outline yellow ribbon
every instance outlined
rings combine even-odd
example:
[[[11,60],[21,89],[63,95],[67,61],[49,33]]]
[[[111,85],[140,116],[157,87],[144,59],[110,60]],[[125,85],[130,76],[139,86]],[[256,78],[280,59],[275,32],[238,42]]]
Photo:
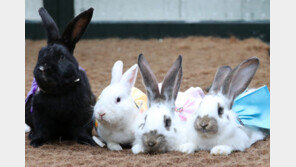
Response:
[[[141,113],[147,110],[148,108],[147,102],[148,100],[146,94],[142,92],[142,91],[135,87],[132,88],[132,92],[131,94],[133,99],[137,106],[138,109],[139,107],[139,110]]]

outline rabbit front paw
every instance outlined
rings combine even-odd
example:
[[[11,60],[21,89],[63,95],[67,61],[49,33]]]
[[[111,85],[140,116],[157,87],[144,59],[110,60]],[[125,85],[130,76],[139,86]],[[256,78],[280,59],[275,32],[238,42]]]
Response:
[[[31,131],[30,125],[29,127],[26,123],[25,125],[25,133],[27,133]]]
[[[119,144],[115,143],[107,143],[107,146],[109,150],[114,151],[121,151],[122,149],[122,148]]]
[[[139,144],[137,144],[133,146],[132,149],[133,154],[138,154],[142,152],[144,152],[144,151],[143,147]]]
[[[228,155],[232,152],[232,148],[230,146],[224,145],[220,145],[213,147],[210,152],[210,154],[215,155]]]
[[[195,149],[195,148],[194,144],[190,143],[185,143],[187,144],[183,144],[179,146],[178,151],[182,152],[183,153],[191,154],[194,153]]]

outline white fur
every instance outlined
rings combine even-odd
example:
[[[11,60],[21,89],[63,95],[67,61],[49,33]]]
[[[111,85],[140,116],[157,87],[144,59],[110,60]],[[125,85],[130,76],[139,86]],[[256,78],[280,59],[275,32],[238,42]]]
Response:
[[[195,142],[197,137],[197,134],[194,128],[193,124],[196,117],[196,113],[195,113],[190,117],[188,117],[187,121],[180,125],[179,126],[179,131],[178,142],[179,142],[176,146],[175,150],[180,152],[189,154],[194,153],[195,150],[197,150],[197,146]]]
[[[94,136],[92,137],[95,142],[101,147],[104,147],[105,145],[98,137]]]
[[[26,123],[25,125],[25,133],[27,133],[31,131],[30,125],[29,127]]]
[[[117,61],[114,65],[112,72],[112,79],[111,84],[104,89],[101,94],[95,106],[94,111],[94,115],[98,122],[98,126],[97,131],[99,136],[106,142],[108,149],[113,150],[122,150],[120,144],[128,144],[133,142],[134,138],[133,123],[138,113],[138,110],[131,95],[131,90],[135,82],[137,75],[138,68],[137,64],[133,65],[122,77],[120,73],[122,70],[122,61]],[[116,101],[119,96],[121,100],[118,104]],[[106,114],[102,117],[99,115],[104,113]]]
[[[182,145],[188,139],[184,138],[187,131],[186,126],[188,126],[186,122],[182,121],[175,111],[172,112],[171,110],[174,106],[175,101],[171,100],[162,103],[154,102],[152,101],[150,106],[148,110],[138,116],[134,125],[135,131],[135,140],[133,144],[132,149],[133,154],[137,154],[141,153],[146,152],[145,147],[144,149],[142,138],[143,134],[147,133],[151,131],[157,130],[157,134],[161,134],[161,135],[165,136],[166,142],[166,151],[177,151],[184,150],[184,152],[192,152],[196,149],[191,149],[189,145]],[[169,130],[165,129],[164,116],[167,116],[171,118],[171,125]],[[162,83],[158,83],[159,92],[161,93]],[[147,91],[153,92],[146,86]],[[175,108],[172,109],[175,110]]]
[[[147,133],[154,130],[157,130],[157,133],[160,134],[164,135],[167,141],[167,145],[168,145],[167,151],[172,151],[176,148],[175,146],[178,142],[178,128],[176,133],[173,128],[177,128],[177,124],[178,124],[180,120],[178,116],[176,114],[172,114],[167,105],[161,104],[152,104],[150,108],[142,114],[137,117],[137,120],[135,124],[135,141],[132,148],[132,153],[137,154],[141,152],[145,152],[142,141],[142,137],[144,133]],[[165,128],[164,121],[163,122],[164,115],[169,116],[171,117],[172,123],[169,131]],[[144,126],[142,125],[145,121],[145,116],[146,118],[146,122]]]
[[[193,153],[197,148],[196,144],[192,142],[197,138],[197,134],[191,132],[195,132],[193,125],[196,113],[190,116],[187,121],[182,121],[176,112],[173,113],[169,110],[170,102],[165,103],[167,104],[154,104],[152,103],[150,108],[144,113],[139,115],[136,120],[135,127],[135,140],[134,144],[132,148],[132,153],[137,154],[145,151],[142,144],[142,138],[143,134],[148,132],[152,130],[157,130],[161,134],[165,136],[167,141],[168,149],[167,151],[179,151],[185,153]],[[170,116],[172,120],[172,124],[169,132],[165,128],[163,119],[164,115]],[[144,122],[146,116],[146,123],[143,128],[139,128]],[[161,91],[162,83],[158,83],[159,91]],[[177,99],[181,96],[183,96],[183,92],[179,92]],[[173,130],[176,129],[176,132]]]
[[[228,66],[223,66],[218,69],[213,83],[208,95],[206,95],[198,107],[196,113],[195,119],[190,119],[188,123],[191,127],[195,127],[196,120],[201,119],[206,116],[217,121],[217,132],[205,133],[197,130],[193,131],[189,128],[190,131],[187,133],[188,143],[187,145],[193,144],[196,146],[196,150],[208,150],[213,155],[229,155],[233,151],[243,151],[257,141],[261,140],[265,137],[262,131],[251,127],[243,126],[238,123],[237,116],[235,112],[231,110],[231,106],[235,97],[239,93],[244,91],[257,70],[259,63],[259,58],[253,57],[241,63],[233,70]],[[222,114],[218,115],[218,108],[221,107]],[[211,121],[211,125],[215,125],[215,121]],[[182,151],[188,151],[184,147]],[[194,133],[193,137],[189,136]]]
[[[175,111],[173,113],[169,110],[170,102],[163,104],[154,104],[152,103],[150,108],[146,111],[138,116],[135,123],[135,142],[133,143],[132,152],[135,154],[145,152],[143,145],[142,138],[143,134],[157,129],[158,134],[161,134],[165,136],[167,144],[167,151],[179,151],[187,153],[192,153],[196,150],[195,145],[191,142],[193,139],[190,140],[186,138],[190,128],[194,132],[194,128],[187,123],[187,121],[182,121]],[[169,132],[165,127],[163,119],[165,115],[170,116],[171,120],[171,126]],[[146,116],[146,121],[145,126],[143,126],[145,120]],[[192,137],[190,135],[189,135],[187,136]]]
[[[208,150],[214,155],[227,155],[236,150],[243,151],[248,148],[254,143],[259,140],[262,140],[264,137],[263,133],[259,130],[248,127],[243,126],[237,123],[237,116],[234,111],[227,109],[227,106],[229,102],[223,95],[220,94],[216,95],[206,95],[199,107],[197,111],[197,116],[203,117],[203,116],[207,115],[216,119],[218,124],[218,134],[212,135],[206,137],[201,135],[199,132],[195,131],[194,137],[191,137],[191,141],[188,142],[195,145],[196,150]],[[218,103],[224,107],[224,113],[220,119],[217,110]],[[195,119],[191,119],[188,123],[193,127]],[[194,132],[190,130],[192,133],[188,132],[188,136]]]

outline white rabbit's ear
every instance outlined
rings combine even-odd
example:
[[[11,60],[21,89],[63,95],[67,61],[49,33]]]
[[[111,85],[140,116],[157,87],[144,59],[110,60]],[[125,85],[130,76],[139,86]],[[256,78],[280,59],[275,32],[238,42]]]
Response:
[[[161,95],[163,95],[164,96],[166,101],[172,102],[174,103],[176,99],[180,86],[182,78],[182,56],[179,56],[175,62],[165,76],[163,82],[161,90]]]
[[[176,82],[173,91],[174,89],[173,96],[174,100],[176,100],[180,87],[183,75],[182,67],[182,65],[179,69],[176,80],[175,82]]]
[[[135,64],[124,73],[120,81],[123,84],[129,89],[127,90],[132,90],[130,89],[134,86],[137,76],[138,70],[138,66],[139,65]]]
[[[251,58],[246,60],[240,64],[229,74],[224,83],[222,92],[226,97],[230,99],[230,108],[231,108],[233,101],[233,100],[247,88],[256,72],[259,65],[259,60],[257,57],[253,57]]]
[[[146,88],[148,99],[148,106],[150,107],[152,102],[159,98],[161,98],[160,91],[159,93],[158,83],[156,77],[152,71],[147,61],[144,57],[143,54],[140,54],[138,57],[138,64],[140,71],[142,75],[143,82]]]
[[[210,88],[209,92],[212,93],[216,94],[223,89],[222,88],[222,87],[225,80],[232,70],[231,67],[227,66],[224,66],[220,67],[217,71],[213,82],[211,87]]]
[[[120,60],[115,62],[113,67],[112,69],[112,73],[111,84],[118,83],[120,82],[122,76],[123,66],[123,62]]]

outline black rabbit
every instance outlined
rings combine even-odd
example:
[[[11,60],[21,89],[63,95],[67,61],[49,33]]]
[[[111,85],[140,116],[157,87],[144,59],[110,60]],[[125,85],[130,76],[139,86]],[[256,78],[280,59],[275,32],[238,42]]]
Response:
[[[94,124],[93,109],[96,99],[92,92],[88,79],[84,70],[80,69],[77,60],[73,57],[73,52],[75,45],[83,34],[87,27],[92,17],[93,11],[93,7],[75,17],[68,25],[62,36],[59,35],[59,31],[54,21],[44,8],[39,8],[39,14],[42,19],[43,25],[47,34],[47,45],[40,50],[37,63],[34,70],[34,76],[38,85],[39,89],[35,94],[29,97],[26,103],[25,112],[25,121],[31,128],[29,136],[31,140],[30,145],[37,147],[52,139],[57,139],[61,137],[68,139],[76,140],[78,143],[96,145],[92,138],[92,129]]]

